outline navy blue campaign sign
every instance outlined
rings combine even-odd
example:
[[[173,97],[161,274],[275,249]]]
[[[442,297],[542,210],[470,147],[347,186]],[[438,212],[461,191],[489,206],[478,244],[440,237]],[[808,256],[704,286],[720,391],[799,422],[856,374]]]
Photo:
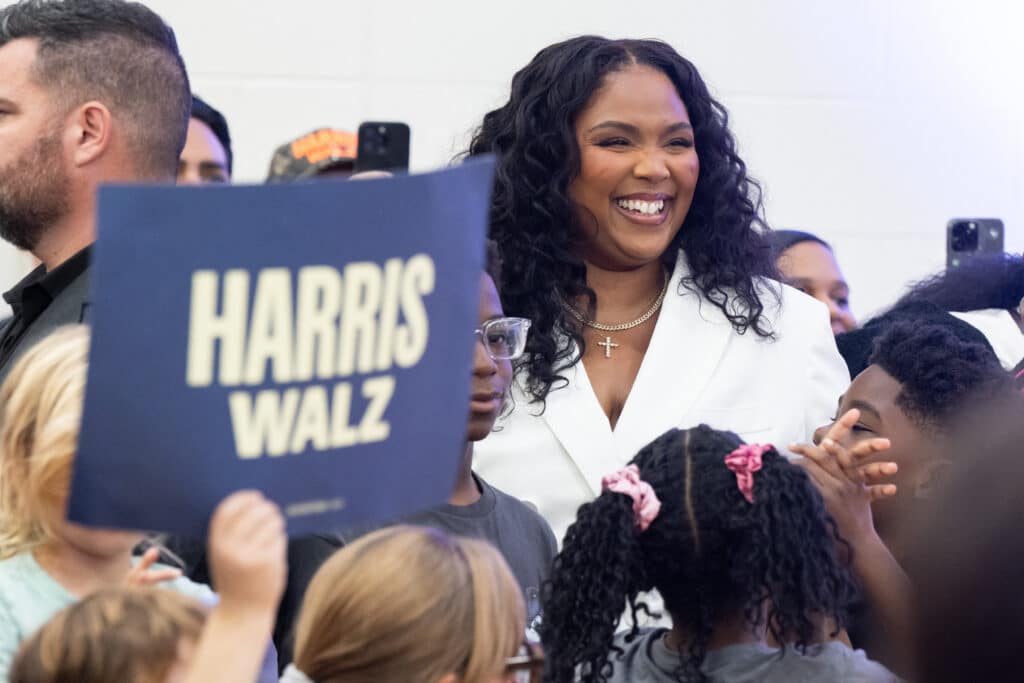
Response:
[[[487,158],[437,173],[382,180],[223,188],[121,187],[100,190],[98,238],[92,268],[92,341],[84,412],[69,509],[71,520],[90,525],[203,535],[214,506],[232,490],[259,488],[284,509],[291,534],[388,519],[444,501],[451,491],[466,432],[472,357],[493,163]]]

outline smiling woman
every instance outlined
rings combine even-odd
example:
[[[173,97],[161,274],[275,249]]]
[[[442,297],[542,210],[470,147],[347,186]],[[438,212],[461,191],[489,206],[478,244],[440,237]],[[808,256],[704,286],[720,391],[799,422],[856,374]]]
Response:
[[[468,154],[495,153],[499,158],[491,210],[491,232],[506,263],[500,285],[505,313],[534,321],[524,358],[518,365],[513,395],[519,407],[478,449],[479,469],[520,497],[534,501],[559,533],[564,532],[579,505],[599,492],[601,474],[620,468],[632,454],[668,428],[707,423],[783,443],[806,439],[817,421],[827,416],[847,380],[823,311],[807,298],[769,283],[776,270],[761,241],[760,192],[736,151],[724,108],[710,95],[696,68],[665,43],[584,36],[547,47],[513,78],[509,102],[486,115]]]

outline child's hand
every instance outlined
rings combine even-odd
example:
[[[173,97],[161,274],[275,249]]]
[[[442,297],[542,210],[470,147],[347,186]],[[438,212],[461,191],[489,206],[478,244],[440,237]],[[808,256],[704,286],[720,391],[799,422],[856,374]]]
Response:
[[[213,581],[220,598],[220,605],[227,609],[242,609],[275,612],[283,592],[287,571],[286,555],[287,545],[284,519],[278,507],[256,491],[241,491],[233,494],[220,503],[211,519],[208,544],[209,564]]]
[[[126,586],[153,586],[157,584],[179,578],[182,574],[181,569],[173,568],[151,569],[152,565],[156,562],[159,556],[159,551],[156,547],[147,549],[136,565],[130,571],[124,580]]]
[[[871,501],[896,495],[896,485],[885,482],[899,470],[896,462],[878,462],[863,464],[865,459],[890,447],[889,439],[875,438],[862,441],[849,450],[840,444],[860,417],[860,410],[852,409],[840,417],[832,426],[820,445],[796,444],[790,447],[791,452],[805,456],[800,462],[823,497],[828,511],[836,522],[841,536],[854,546],[876,536],[870,508]]]

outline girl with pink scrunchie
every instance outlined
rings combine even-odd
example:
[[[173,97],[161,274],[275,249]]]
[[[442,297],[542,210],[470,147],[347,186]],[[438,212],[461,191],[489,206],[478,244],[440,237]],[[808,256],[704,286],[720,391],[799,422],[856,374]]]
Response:
[[[542,638],[546,654],[548,682],[685,682],[896,681],[896,676],[844,642],[842,628],[857,589],[838,550],[845,545],[808,475],[769,445],[744,444],[736,435],[702,425],[693,429],[668,431],[638,453],[628,467],[604,477],[602,495],[579,509],[542,595],[544,619]],[[654,588],[661,594],[674,626],[670,629],[633,629],[616,635],[625,604],[635,617],[646,607],[637,596]]]

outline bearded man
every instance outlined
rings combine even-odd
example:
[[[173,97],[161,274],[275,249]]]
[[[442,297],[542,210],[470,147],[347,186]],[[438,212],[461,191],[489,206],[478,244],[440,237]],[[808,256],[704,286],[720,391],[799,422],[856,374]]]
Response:
[[[14,314],[0,332],[0,381],[22,352],[57,326],[86,320],[88,305],[89,248],[95,239],[96,190],[103,183],[174,182],[190,116],[191,96],[187,74],[172,30],[155,13],[139,3],[120,0],[23,0],[0,10],[0,238],[34,254],[42,264],[4,295]]]

